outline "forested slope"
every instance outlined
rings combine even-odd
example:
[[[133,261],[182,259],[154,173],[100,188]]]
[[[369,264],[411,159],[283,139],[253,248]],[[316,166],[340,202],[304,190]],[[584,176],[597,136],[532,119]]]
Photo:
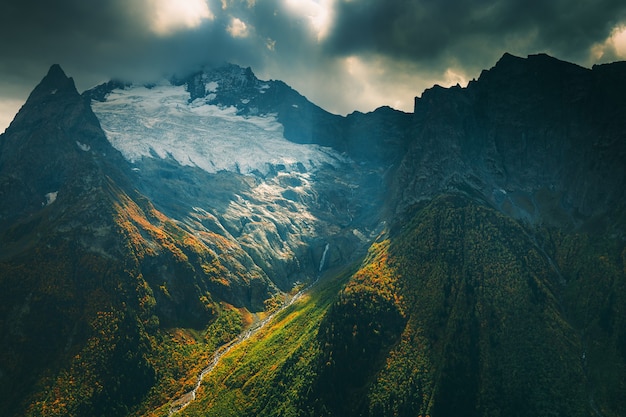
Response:
[[[597,414],[620,416],[625,412],[622,396],[625,387],[624,324],[623,300],[625,251],[616,242],[579,234],[565,234],[551,230],[530,230],[493,209],[461,195],[443,195],[413,210],[409,218],[380,238],[322,316],[319,298],[276,323],[265,337],[223,364],[217,381],[205,385],[205,398],[182,415],[207,415],[416,416],[502,416],[543,415],[585,416]],[[307,309],[313,309],[306,332],[289,326],[289,320],[304,320]],[[283,349],[276,347],[279,340],[285,344]]]

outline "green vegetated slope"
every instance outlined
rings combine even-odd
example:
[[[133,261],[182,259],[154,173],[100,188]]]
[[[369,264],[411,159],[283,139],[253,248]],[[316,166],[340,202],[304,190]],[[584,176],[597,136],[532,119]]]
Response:
[[[291,416],[300,415],[308,408],[307,399],[317,372],[317,362],[320,356],[320,348],[317,338],[320,323],[350,274],[346,272],[328,273],[299,299],[276,316],[267,326],[224,356],[215,370],[206,376],[196,399],[178,415],[185,416]]]
[[[0,261],[0,327],[7,330],[0,337],[0,399],[5,415],[50,416],[122,416],[134,412],[142,414],[188,389],[194,382],[202,362],[220,345],[235,337],[242,330],[244,310],[214,297],[228,293],[228,283],[218,269],[225,269],[226,258],[220,259],[197,238],[185,232],[146,201],[138,197],[139,204],[110,182],[106,187],[92,191],[102,205],[93,219],[84,223],[101,231],[86,233],[81,227],[69,228],[66,224],[73,219],[85,219],[82,203],[72,206],[63,216],[52,221],[32,219],[27,232],[21,223],[5,232],[1,239],[7,245],[13,241],[25,248],[19,254]],[[227,265],[231,274],[247,275],[232,262]],[[87,243],[84,236],[100,236],[99,240]],[[40,238],[36,245],[23,240]],[[49,216],[45,209],[39,216]]]
[[[338,293],[333,295],[333,285],[321,284],[309,297],[284,312],[259,336],[230,353],[201,388],[200,399],[183,411],[182,416],[357,416],[438,416],[595,415],[624,416],[625,364],[624,243],[555,231],[528,231],[518,223],[492,209],[461,196],[442,196],[415,210],[408,220],[373,244],[366,259]]]
[[[123,416],[152,409],[193,385],[198,365],[221,344],[236,336],[243,326],[243,313],[263,303],[270,293],[266,279],[240,263],[242,250],[223,237],[209,232],[190,234],[152,205],[132,184],[129,165],[109,143],[88,103],[79,95],[72,80],[56,64],[33,91],[7,131],[0,136],[0,330],[0,410],[3,416]]]

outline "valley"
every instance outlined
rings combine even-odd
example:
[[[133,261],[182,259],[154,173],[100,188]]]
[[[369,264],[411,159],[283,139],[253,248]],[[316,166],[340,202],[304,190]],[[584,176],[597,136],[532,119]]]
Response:
[[[210,363],[206,368],[204,368],[198,377],[196,384],[192,390],[171,403],[169,414],[170,415],[180,412],[196,399],[197,393],[205,377],[215,369],[223,356],[227,355],[231,351],[254,336],[273,320],[278,315],[308,293],[318,282],[324,266],[329,245],[327,244],[320,260],[319,267],[319,275],[314,281],[294,294],[286,295],[286,299],[278,308],[278,309],[262,320],[254,323],[247,329],[227,344],[218,348],[214,354]]]
[[[71,78],[53,64],[0,140],[0,406],[7,416],[118,416],[122,417],[209,416],[510,416],[543,415],[616,417],[626,414],[626,100],[626,65],[622,62],[585,68],[542,54],[522,58],[507,54],[465,87],[431,87],[416,98],[413,114],[382,107],[372,112],[338,116],[325,111],[279,80],[260,81],[250,69],[226,64],[140,86],[113,80],[79,94]]]

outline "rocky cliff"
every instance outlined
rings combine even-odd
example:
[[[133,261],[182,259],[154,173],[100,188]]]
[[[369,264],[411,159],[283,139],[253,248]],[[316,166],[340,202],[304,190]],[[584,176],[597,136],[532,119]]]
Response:
[[[415,102],[413,141],[397,175],[400,210],[415,202],[447,189],[461,190],[477,196],[515,218],[534,224],[548,224],[571,228],[613,228],[623,208],[626,187],[626,147],[624,138],[626,106],[623,95],[626,90],[626,65],[618,63],[586,69],[545,55],[534,55],[524,59],[505,54],[493,68],[485,71],[465,88],[457,87],[446,89],[437,86],[425,91]]]

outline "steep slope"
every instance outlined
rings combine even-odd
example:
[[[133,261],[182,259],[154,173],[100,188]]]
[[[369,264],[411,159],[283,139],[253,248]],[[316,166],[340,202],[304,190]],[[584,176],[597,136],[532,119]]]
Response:
[[[553,247],[546,252],[526,228],[491,209],[461,196],[438,197],[404,223],[376,248],[373,256],[351,280],[320,328],[321,358],[317,393],[313,394],[316,416],[328,408],[328,415],[421,415],[447,416],[458,415],[621,415],[625,412],[623,397],[626,387],[626,359],[624,348],[624,287],[626,280],[623,242],[584,235],[561,235],[551,240]],[[552,236],[547,232],[536,232],[539,237]]]
[[[626,347],[623,328],[625,235],[626,127],[623,116],[626,112],[626,65],[619,63],[586,69],[540,54],[523,59],[505,54],[496,66],[466,87],[428,89],[416,102],[413,138],[395,176],[391,201],[397,212],[394,229],[407,232],[390,234],[388,267],[384,255],[369,266],[388,271],[366,274],[364,288],[338,308],[338,316],[320,335],[343,353],[340,360],[319,375],[328,377],[320,386],[327,387],[338,378],[349,383],[321,392],[328,397],[319,404],[330,407],[330,415],[367,412],[377,415],[409,415],[416,412],[435,415],[515,415],[519,414],[624,415]],[[369,333],[356,342],[346,334],[350,326],[365,327]],[[381,311],[375,316],[362,300],[371,294]],[[381,336],[397,327],[402,312],[407,323],[403,331]],[[379,290],[377,279],[388,276],[393,285]],[[346,288],[358,287],[362,277],[356,274]],[[439,195],[452,192],[458,197],[440,200]],[[407,303],[390,304],[391,294]],[[428,206],[414,215],[416,204]],[[337,355],[330,347],[326,359]],[[345,404],[346,396],[355,400]]]
[[[183,416],[267,416],[290,415],[319,416],[431,416],[565,415],[570,416],[623,415],[626,361],[623,352],[625,315],[623,311],[626,274],[622,267],[626,250],[607,239],[601,247],[590,244],[588,237],[556,235],[546,231],[539,235],[563,246],[555,262],[521,224],[489,207],[460,195],[443,195],[413,210],[408,219],[373,244],[357,271],[322,280],[312,294],[282,314],[270,328],[224,358],[218,368],[206,378],[198,400],[179,414]],[[347,280],[344,288],[337,294],[336,286]]]
[[[624,210],[625,141],[624,63],[586,69],[542,55],[521,59],[506,54],[495,66],[466,88],[432,88],[416,101],[411,143],[394,176],[388,202],[396,210],[388,232],[372,245],[367,257],[323,315],[314,314],[318,333],[304,332],[297,342],[288,328],[277,324],[267,336],[244,349],[250,356],[235,354],[207,382],[206,397],[182,415],[373,415],[493,416],[516,415],[620,416],[626,413],[626,350]],[[276,353],[271,347],[272,340],[290,340],[290,349]]]
[[[428,415],[441,416],[464,415],[589,415],[581,357],[583,350],[575,330],[567,321],[558,297],[558,274],[524,230],[513,221],[465,198],[454,196],[436,199],[380,244],[373,257],[352,279],[327,317],[319,336],[323,346],[322,367],[317,385],[330,415]]]
[[[220,323],[220,317],[232,310],[240,322],[241,316],[229,305],[258,311],[275,290],[264,274],[220,236],[206,232],[204,239],[213,243],[210,248],[157,210],[131,184],[132,169],[119,152],[110,145],[89,105],[58,66],[54,66],[33,92],[0,141],[1,224],[0,231],[0,327],[4,330],[0,343],[0,400],[7,415],[124,415],[144,398],[155,383],[163,390],[179,389],[176,381],[186,375],[188,364],[170,363],[164,352],[178,353],[189,341],[170,336],[170,327],[211,328],[223,336],[208,334],[205,342],[186,355],[202,354],[236,335],[228,322]]]
[[[320,352],[316,337],[320,323],[348,276],[350,269],[330,271],[322,275],[319,281],[292,304],[280,313],[259,332],[244,340],[222,357],[215,368],[205,376],[194,401],[176,415],[184,416],[245,416],[306,415],[306,393],[310,391],[312,379],[315,375],[315,364]],[[164,416],[171,408],[171,404],[167,404],[146,416]]]
[[[211,89],[193,100],[189,82],[135,87],[112,81],[80,96],[71,81],[56,64],[39,84],[0,141],[0,287],[2,294],[0,326],[7,331],[0,341],[0,402],[8,415],[124,415],[133,410],[139,413],[161,405],[185,390],[212,351],[264,315],[263,310],[280,301],[279,293],[316,276],[324,268],[353,258],[379,230],[386,172],[383,163],[365,164],[333,149],[310,143],[297,143],[285,139],[283,122],[296,108],[290,99],[330,120],[343,120],[316,107],[280,82],[268,86],[249,73],[258,97],[268,93],[263,115],[221,103],[211,104]],[[239,67],[226,67],[216,80],[205,80],[224,102],[237,95],[239,104],[246,102],[247,87],[236,83]],[[402,130],[388,124],[378,131],[395,130],[395,146],[400,146]],[[368,142],[374,143],[378,137],[370,132]],[[402,119],[404,113],[388,111]]]
[[[321,110],[281,82],[261,82],[248,70],[232,66],[199,75],[205,87],[201,95],[192,85],[198,74],[179,82],[137,87],[112,81],[79,96],[71,79],[55,64],[35,90],[0,140],[0,283],[2,294],[0,326],[7,331],[0,341],[0,401],[8,415],[124,415],[135,408],[139,414],[180,394],[212,351],[264,315],[263,310],[280,301],[279,293],[316,277],[323,268],[347,261],[364,248],[380,227],[386,169],[380,161],[371,165],[320,144],[343,143],[344,119]],[[313,128],[307,138],[292,136],[303,122]],[[378,131],[395,130],[395,146],[400,146],[402,130],[388,124]],[[313,122],[311,117],[325,119],[327,126]],[[378,137],[370,132],[368,142],[375,143]],[[398,118],[409,116],[391,111]],[[400,157],[387,151],[387,158]]]
[[[507,214],[534,224],[545,223],[568,228],[591,227],[603,233],[616,225],[605,223],[616,218],[623,209],[626,186],[626,143],[624,139],[626,104],[623,98],[626,91],[626,64],[618,63],[586,69],[545,55],[533,55],[524,59],[505,54],[493,69],[483,72],[477,81],[470,82],[467,88],[454,87],[449,89],[434,87],[416,99],[414,138],[396,178],[400,209],[424,198],[428,198],[443,189],[458,189],[478,195]]]
[[[112,313],[121,311],[120,300],[112,305],[114,289],[119,285],[126,290],[135,290],[124,271],[124,259],[108,262],[120,256],[114,240],[116,232],[112,225],[114,209],[109,203],[112,194],[120,192],[112,178],[103,174],[104,165],[109,168],[124,160],[113,152],[107,157],[103,154],[112,149],[100,131],[97,120],[75,90],[73,83],[58,66],[53,66],[32,94],[10,127],[0,139],[0,176],[2,183],[2,198],[0,203],[2,215],[0,272],[2,291],[2,325],[3,329],[1,363],[1,397],[7,413],[24,414],[27,396],[38,391],[34,384],[44,382],[47,370],[58,371],[59,359],[77,354],[90,338],[96,335],[95,326],[120,326],[124,331],[107,335],[123,343],[137,344],[139,337],[131,322],[131,317]],[[111,368],[126,367],[130,373],[151,374],[140,349]],[[106,375],[103,366],[97,366],[95,380],[101,381],[113,378],[126,388],[130,387],[128,379],[121,375],[116,376]],[[111,357],[123,353],[112,344],[112,350],[102,358],[106,364]],[[110,315],[108,323],[95,323],[96,315],[105,312]],[[138,384],[127,393],[132,398],[147,387]],[[96,403],[110,396],[111,392],[103,392],[100,396],[92,395]],[[123,175],[121,169],[107,169],[114,178]]]

